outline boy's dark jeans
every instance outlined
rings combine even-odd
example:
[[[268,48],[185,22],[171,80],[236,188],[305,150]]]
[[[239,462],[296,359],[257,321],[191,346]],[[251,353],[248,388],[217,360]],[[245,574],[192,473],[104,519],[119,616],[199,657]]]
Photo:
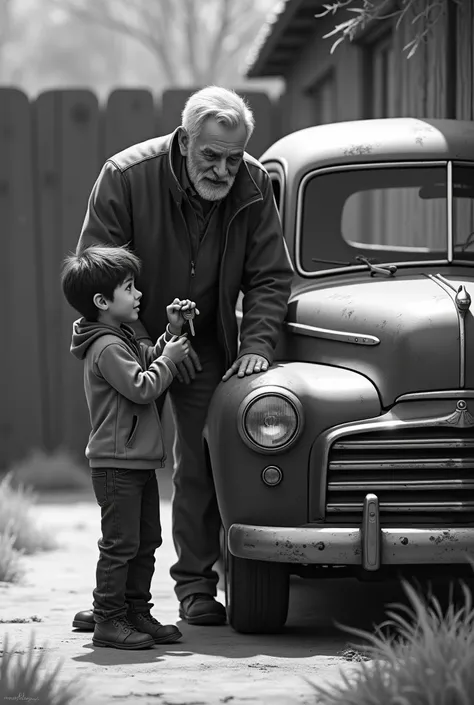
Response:
[[[154,470],[146,470],[91,468],[93,490],[101,510],[101,522],[102,536],[98,542],[100,553],[96,574],[96,587],[93,592],[94,620],[98,622],[124,615],[130,610],[137,612],[146,612],[152,608],[150,588],[155,563],[154,552],[162,544],[158,487]]]

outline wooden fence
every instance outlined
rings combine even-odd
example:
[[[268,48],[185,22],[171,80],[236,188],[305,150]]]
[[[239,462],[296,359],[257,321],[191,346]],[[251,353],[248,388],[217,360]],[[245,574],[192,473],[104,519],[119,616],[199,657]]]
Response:
[[[65,302],[59,283],[61,261],[67,253],[75,248],[85,213],[89,193],[105,159],[128,145],[171,131],[180,123],[180,113],[191,90],[171,90],[164,92],[159,106],[147,90],[117,90],[111,94],[105,106],[100,106],[97,97],[88,90],[67,90],[47,91],[32,101],[22,92],[13,88],[0,88],[0,221],[2,249],[1,294],[5,313],[0,348],[1,386],[0,439],[0,471],[38,447],[50,451],[63,446],[82,458],[89,429],[82,379],[83,367],[69,352],[72,322],[78,315]],[[256,129],[247,148],[257,158],[278,136],[277,110],[265,92],[244,93],[256,115]]]

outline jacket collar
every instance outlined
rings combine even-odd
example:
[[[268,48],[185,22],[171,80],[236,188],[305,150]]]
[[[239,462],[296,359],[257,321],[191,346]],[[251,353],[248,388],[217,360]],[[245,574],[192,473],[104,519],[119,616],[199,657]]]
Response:
[[[252,202],[263,199],[262,193],[256,184],[249,171],[246,161],[245,154],[233,185],[229,193],[223,201],[228,205],[232,213]],[[178,177],[179,171],[178,167],[180,154],[178,140],[179,127],[170,136],[168,159],[168,163],[170,172],[170,188],[174,199],[178,206],[180,206],[185,192],[184,187],[180,182]]]

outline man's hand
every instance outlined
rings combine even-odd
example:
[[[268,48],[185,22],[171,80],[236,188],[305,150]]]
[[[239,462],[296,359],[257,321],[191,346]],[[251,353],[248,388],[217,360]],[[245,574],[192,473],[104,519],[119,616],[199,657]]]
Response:
[[[196,377],[196,371],[202,371],[202,367],[198,356],[192,347],[191,343],[188,340],[188,355],[183,361],[176,365],[177,369],[177,378],[180,382],[188,384]]]
[[[254,354],[245,354],[237,359],[222,378],[222,381],[226,381],[237,372],[237,376],[240,378],[255,373],[266,371],[269,367],[269,363],[267,359],[260,355]]]

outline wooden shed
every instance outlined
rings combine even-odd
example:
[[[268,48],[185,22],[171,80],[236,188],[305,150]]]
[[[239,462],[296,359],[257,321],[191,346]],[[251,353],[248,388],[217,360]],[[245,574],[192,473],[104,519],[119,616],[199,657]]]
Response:
[[[281,101],[281,129],[284,134],[313,125],[344,120],[404,116],[473,119],[474,103],[474,4],[472,0],[440,0],[436,12],[440,14],[425,39],[411,58],[404,48],[415,36],[415,28],[425,27],[435,19],[433,15],[412,20],[427,7],[425,0],[416,0],[397,27],[397,16],[373,21],[351,41],[345,39],[331,55],[331,48],[336,37],[322,38],[351,15],[345,9],[319,18],[314,17],[323,10],[323,3],[317,0],[287,0],[281,3],[262,31],[253,48],[247,69],[248,77],[282,77],[285,81],[286,89]],[[394,1],[387,9],[387,15],[398,8]]]

